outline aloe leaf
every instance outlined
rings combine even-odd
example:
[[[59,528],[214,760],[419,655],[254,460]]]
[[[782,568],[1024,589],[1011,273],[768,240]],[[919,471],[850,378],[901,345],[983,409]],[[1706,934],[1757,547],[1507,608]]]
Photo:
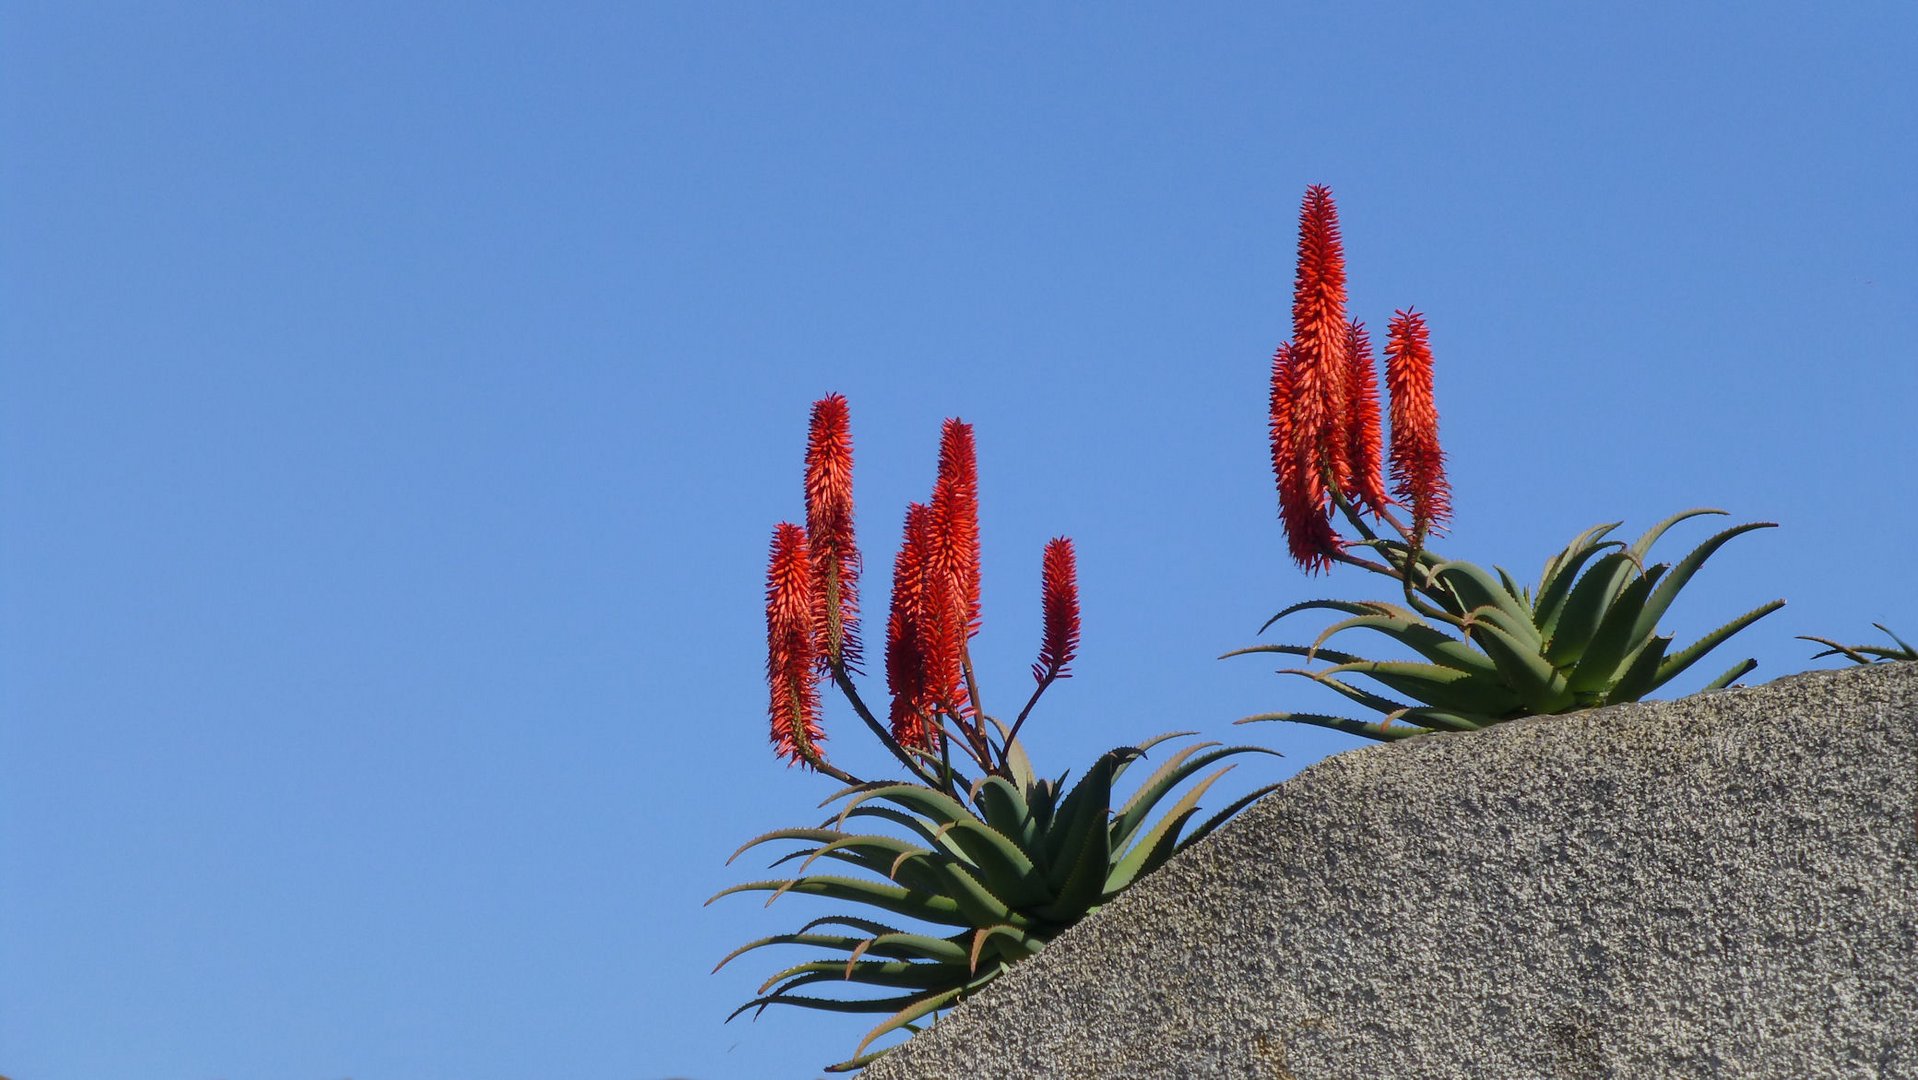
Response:
[[[1035,814],[1023,794],[1012,782],[998,775],[990,775],[974,784],[972,799],[979,807],[987,824],[1013,840],[1030,857],[1033,844],[1037,834]]]
[[[1510,594],[1481,568],[1463,561],[1451,561],[1441,565],[1434,573],[1461,603],[1464,612],[1491,605],[1512,616],[1515,632],[1536,637],[1537,631],[1532,620],[1532,610]]]
[[[1186,834],[1179,844],[1177,850],[1182,851],[1211,833],[1242,811],[1268,794],[1282,786],[1283,782],[1274,782],[1263,786],[1239,798]]]
[[[944,993],[920,999],[906,1006],[867,1033],[854,1052],[855,1058],[877,1039],[914,1021],[956,1000],[965,988],[955,988]]]
[[[1319,673],[1297,670],[1285,673],[1309,676],[1317,683],[1334,691],[1364,707],[1383,714],[1398,713],[1409,706],[1354,685],[1348,682]]]
[[[1628,583],[1609,607],[1567,680],[1570,689],[1576,693],[1587,693],[1601,689],[1617,681],[1626,658],[1645,642],[1656,626],[1644,627],[1641,617],[1656,580],[1650,573],[1638,576]]]
[[[815,875],[801,879],[756,881],[733,886],[715,895],[714,900],[726,895],[751,891],[766,891],[775,894],[769,901],[789,892],[861,904],[935,924],[965,927],[977,925],[952,898],[910,890],[904,887],[845,877]]]
[[[866,951],[875,956],[901,958],[919,955],[893,946],[883,951],[872,948],[873,938],[840,935],[798,933],[783,933],[757,939],[730,951],[712,970],[716,973],[732,960],[750,951],[775,945],[800,945],[851,952],[866,946]]]
[[[1692,664],[1739,631],[1785,605],[1785,600],[1779,599],[1760,606],[1734,619],[1706,635],[1681,651],[1666,658],[1660,666],[1654,686],[1661,686],[1683,672]]]
[[[1595,544],[1575,550],[1569,549],[1554,557],[1548,565],[1535,596],[1533,620],[1543,638],[1550,640],[1553,636],[1567,600],[1578,578],[1578,572],[1591,557],[1608,548],[1623,549],[1625,545],[1617,540],[1603,544]],[[1615,523],[1592,531],[1602,535],[1616,527]]]
[[[736,1009],[727,1018],[727,1022],[750,1010],[761,1010],[773,1004],[782,1004],[839,1013],[877,1013],[894,1011],[904,1004],[910,1006],[927,999],[921,994],[908,994],[885,998],[846,999],[780,995],[764,995],[747,1002]],[[948,993],[957,994],[958,989]]]
[[[1587,570],[1572,588],[1554,625],[1544,652],[1545,658],[1557,668],[1569,668],[1581,658],[1617,593],[1637,566],[1629,552],[1613,551],[1602,557]]]
[[[1575,699],[1567,687],[1566,679],[1541,656],[1533,640],[1519,640],[1495,621],[1487,620],[1473,627],[1474,639],[1498,667],[1506,686],[1516,693],[1522,704],[1531,712],[1546,714],[1560,712],[1573,704]]]
[[[1497,674],[1488,658],[1465,642],[1452,637],[1418,619],[1398,616],[1373,615],[1356,617],[1334,624],[1321,635],[1320,642],[1345,629],[1369,629],[1381,633],[1435,663],[1466,670],[1479,669],[1487,676]]]
[[[759,845],[776,840],[799,840],[811,842],[828,842],[845,834],[835,830],[822,827],[813,829],[799,828],[787,828],[770,831],[750,839],[734,851],[725,861],[728,866],[745,852]]]
[[[1815,636],[1798,635],[1798,638],[1827,646],[1825,650],[1813,655],[1812,659],[1818,659],[1833,655],[1841,655],[1857,664],[1868,664],[1873,661],[1860,651],[1864,646],[1854,647],[1844,645],[1834,640]]]
[[[1180,765],[1172,771],[1172,761],[1157,771],[1121,809],[1115,817],[1110,830],[1114,849],[1122,849],[1149,815],[1154,805],[1167,793],[1214,762],[1239,754],[1252,753],[1283,757],[1278,752],[1264,747],[1247,745],[1214,749]],[[1217,747],[1218,743],[1206,743],[1194,748]]]
[[[1036,868],[1024,851],[1007,837],[978,819],[955,800],[937,791],[919,786],[903,784],[868,793],[863,798],[882,798],[928,819],[938,821],[957,845],[993,880],[1022,880]]]
[[[1325,728],[1379,741],[1392,741],[1424,734],[1424,730],[1392,724],[1390,720],[1378,721],[1366,721],[1315,713],[1275,712],[1244,717],[1233,723],[1240,724],[1271,721],[1296,723]]]
[[[1873,626],[1888,636],[1898,648],[1898,652],[1895,653],[1889,650],[1880,650],[1887,653],[1887,658],[1918,658],[1918,651],[1883,624],[1873,623]]]
[[[1060,864],[1065,870],[1052,900],[1030,910],[1035,917],[1069,926],[1101,902],[1112,859],[1110,832],[1105,827],[1094,827],[1080,837],[1078,846],[1061,852]]]
[[[1652,594],[1638,618],[1640,636],[1650,634],[1678,594],[1710,556],[1731,539],[1744,533],[1764,528],[1776,527],[1775,523],[1754,522],[1724,530],[1701,544],[1677,563]]]
[[[1360,615],[1374,612],[1373,602],[1353,601],[1330,599],[1314,599],[1294,604],[1278,612],[1262,625],[1257,633],[1262,633],[1274,623],[1286,616],[1300,611],[1320,609],[1337,611],[1349,615]]]
[[[1300,656],[1309,659],[1324,659],[1333,663],[1346,663],[1357,662],[1362,659],[1356,655],[1335,650],[1293,645],[1260,645],[1235,650],[1221,655],[1220,659],[1256,653],[1292,655]]]
[[[1196,783],[1121,857],[1106,877],[1104,894],[1110,896],[1129,886],[1136,878],[1157,864],[1152,863],[1153,854],[1162,846],[1166,849],[1164,857],[1169,857],[1176,844],[1178,831],[1195,812],[1199,800],[1211,786],[1234,768],[1234,764],[1227,765]]]
[[[1673,638],[1669,636],[1657,636],[1647,642],[1629,658],[1617,680],[1608,687],[1596,688],[1606,690],[1601,704],[1610,705],[1639,700],[1656,688],[1657,671]]]
[[[1630,551],[1642,565],[1650,549],[1663,534],[1676,524],[1694,517],[1710,515],[1725,515],[1727,511],[1711,508],[1696,508],[1673,515],[1653,526],[1630,546]]]
[[[1436,731],[1459,732],[1479,730],[1488,725],[1498,722],[1498,718],[1481,714],[1470,714],[1430,707],[1421,707],[1404,710],[1394,718],[1404,723]]]
[[[967,961],[968,974],[977,974],[980,957],[988,943],[1003,942],[1007,944],[994,946],[994,952],[1004,963],[1011,963],[1035,955],[1044,948],[1044,942],[1020,928],[1005,924],[999,924],[981,928],[973,933]]]
[[[1600,541],[1623,523],[1613,522],[1596,525],[1579,534],[1558,553],[1551,557],[1544,566],[1535,596],[1541,605],[1551,583],[1566,572],[1568,563],[1582,561],[1602,546],[1625,546],[1620,542],[1614,542],[1610,545],[1601,545]]]
[[[970,974],[966,968],[943,964],[890,960],[859,961],[849,965],[843,960],[829,959],[808,962],[793,966],[768,979],[761,989],[762,994],[783,980],[778,992],[782,993],[821,982],[846,982],[881,988],[925,990],[948,987],[957,979],[962,984]]]
[[[1523,586],[1519,585],[1510,573],[1501,566],[1495,566],[1494,569],[1501,584],[1508,594],[1524,608],[1530,611],[1530,598]]]
[[[1111,784],[1121,750],[1113,750],[1101,756],[1065,798],[1044,841],[1046,853],[1045,875],[1056,897],[1074,872],[1075,860],[1096,840],[1102,845],[1107,842],[1107,816],[1110,811]],[[1128,748],[1122,748],[1126,753],[1137,753]]]
[[[1749,658],[1734,665],[1702,688],[1701,692],[1720,690],[1730,686],[1734,681],[1756,668],[1757,664],[1755,660]]]
[[[1475,675],[1436,665],[1391,661],[1368,661],[1360,663],[1341,665],[1317,673],[1322,676],[1350,672],[1365,675],[1392,690],[1423,704],[1470,713],[1503,716],[1519,706],[1522,700],[1513,689]]]

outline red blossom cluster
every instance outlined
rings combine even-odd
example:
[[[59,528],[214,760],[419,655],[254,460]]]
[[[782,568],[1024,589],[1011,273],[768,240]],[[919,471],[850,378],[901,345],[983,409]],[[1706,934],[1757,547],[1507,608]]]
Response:
[[[970,666],[967,643],[980,629],[980,557],[975,444],[971,425],[949,418],[943,426],[937,477],[929,502],[909,504],[894,569],[884,671],[892,699],[886,734],[904,755],[939,753],[949,720],[970,752],[983,761],[990,753]],[[819,682],[831,677],[871,723],[848,676],[857,673],[861,653],[857,614],[857,579],[862,565],[853,530],[852,451],[846,399],[835,393],[814,404],[806,460],[806,528],[784,522],[776,527],[768,575],[767,612],[772,741],[777,753],[789,761],[833,772],[820,753]],[[1042,576],[1043,636],[1036,674],[1043,686],[1066,672],[1078,648],[1079,610],[1071,541],[1059,537],[1046,546]]]
[[[1329,189],[1316,184],[1308,189],[1302,206],[1293,306],[1293,339],[1280,345],[1273,360],[1270,399],[1271,450],[1281,515],[1292,557],[1309,572],[1326,569],[1345,547],[1331,519],[1340,502],[1380,518],[1392,503],[1411,506],[1415,543],[1448,518],[1449,502],[1431,395],[1431,358],[1422,317],[1401,311],[1391,325],[1386,380],[1391,393],[1391,450],[1393,497],[1388,498],[1382,480],[1381,416],[1373,351],[1364,326],[1346,315],[1346,267],[1335,206]]]

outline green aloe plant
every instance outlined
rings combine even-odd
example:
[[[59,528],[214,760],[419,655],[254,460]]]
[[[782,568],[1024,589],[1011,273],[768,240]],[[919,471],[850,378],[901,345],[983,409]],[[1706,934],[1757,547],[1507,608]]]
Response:
[[[1523,588],[1509,572],[1442,558],[1430,550],[1370,537],[1360,545],[1378,550],[1401,579],[1406,604],[1312,600],[1287,607],[1265,625],[1302,610],[1324,609],[1350,616],[1330,626],[1310,645],[1263,645],[1232,651],[1229,656],[1275,652],[1331,662],[1322,669],[1286,669],[1329,687],[1383,718],[1369,721],[1313,713],[1273,712],[1240,721],[1282,720],[1318,725],[1376,739],[1404,738],[1433,731],[1467,731],[1521,716],[1558,713],[1641,699],[1675,678],[1731,636],[1785,604],[1777,599],[1743,614],[1682,649],[1672,652],[1673,636],[1658,634],[1658,622],[1707,559],[1732,538],[1773,524],[1753,522],[1716,533],[1674,564],[1645,564],[1656,541],[1680,521],[1724,511],[1697,508],[1667,518],[1630,544],[1606,538],[1619,522],[1587,529],[1547,563],[1535,587]],[[1420,658],[1416,660],[1372,660],[1324,646],[1332,637],[1350,629],[1381,633]],[[1756,666],[1749,658],[1733,665],[1704,688],[1728,686]],[[1351,676],[1365,676],[1383,692],[1353,684]],[[1410,699],[1410,704],[1385,696],[1388,692]]]
[[[749,841],[733,856],[778,840],[802,844],[772,864],[798,863],[798,876],[737,884],[714,897],[746,892],[814,895],[853,905],[865,914],[836,914],[813,919],[796,931],[750,941],[720,962],[769,946],[799,945],[827,955],[779,969],[733,1015],[781,1004],[839,1012],[887,1014],[860,1042],[852,1058],[827,1071],[850,1071],[874,1059],[865,1049],[887,1033],[906,1028],[969,995],[1048,942],[1276,786],[1261,787],[1186,831],[1206,790],[1233,766],[1225,765],[1192,785],[1156,820],[1153,812],[1187,781],[1226,757],[1269,750],[1204,743],[1186,746],[1162,764],[1115,810],[1113,788],[1132,763],[1173,734],[1107,752],[1068,791],[1064,779],[1037,779],[1015,741],[1004,771],[969,783],[962,799],[920,784],[888,783],[849,786],[828,800],[840,809],[817,828],[776,830]],[[825,997],[795,992],[808,987],[853,987],[871,996]],[[860,876],[806,872],[822,860],[855,868]],[[891,832],[865,831],[867,825],[893,826]]]
[[[1276,786],[1263,786],[1196,824],[1200,800],[1243,754],[1274,754],[1266,748],[1199,743],[1175,752],[1120,803],[1113,787],[1133,763],[1177,733],[1107,751],[1075,783],[1038,777],[1018,736],[1041,696],[1069,673],[1079,645],[1080,614],[1073,543],[1062,536],[1045,545],[1041,568],[1042,635],[1029,698],[1009,725],[987,711],[968,645],[979,628],[979,554],[974,451],[970,426],[948,419],[942,433],[938,478],[929,502],[910,505],[894,569],[884,664],[892,708],[883,724],[861,697],[857,596],[861,560],[853,536],[849,418],[845,398],[834,395],[815,403],[806,477],[806,527],[784,522],[775,528],[766,584],[771,739],[778,755],[843,785],[825,804],[836,810],[816,827],[776,829],[747,842],[732,857],[773,842],[797,845],[771,864],[794,867],[790,876],[735,885],[709,899],[746,893],[810,895],[841,906],[793,931],[748,942],[719,963],[772,946],[803,946],[812,956],[775,971],[733,1016],[778,1005],[884,1016],[834,1072],[857,1070],[885,1050],[866,1053],[877,1039],[915,1025],[977,990]],[[819,686],[829,680],[903,773],[899,779],[865,781],[825,757]]]

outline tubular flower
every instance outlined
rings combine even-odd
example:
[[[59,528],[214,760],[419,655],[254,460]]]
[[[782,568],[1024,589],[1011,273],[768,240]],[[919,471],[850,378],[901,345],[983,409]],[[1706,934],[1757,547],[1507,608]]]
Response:
[[[1032,670],[1036,681],[1043,683],[1050,679],[1070,677],[1069,665],[1077,654],[1080,632],[1080,613],[1074,549],[1070,538],[1058,537],[1049,541],[1044,550],[1042,565],[1042,596],[1043,628],[1041,650]]]
[[[1438,438],[1438,420],[1432,394],[1432,360],[1424,317],[1413,310],[1397,310],[1390,325],[1386,355],[1386,378],[1389,390],[1391,431],[1390,464],[1394,494],[1412,508],[1414,543],[1450,519],[1450,493],[1444,470],[1444,456]]]
[[[1291,342],[1281,344],[1273,359],[1270,424],[1273,468],[1278,489],[1280,513],[1291,555],[1307,573],[1325,569],[1339,550],[1339,540],[1325,511],[1326,497],[1323,471],[1302,465],[1299,449],[1300,430],[1296,408],[1298,355]]]
[[[847,401],[841,394],[830,394],[813,405],[806,460],[806,535],[816,577],[821,619],[815,629],[818,662],[823,670],[836,661],[857,672],[861,653],[857,614],[857,581],[861,563],[854,536],[852,485],[852,449]]]
[[[1351,474],[1341,479],[1341,488],[1359,504],[1370,509],[1376,518],[1388,501],[1382,482],[1382,442],[1376,372],[1370,339],[1362,323],[1354,320],[1347,326],[1346,433],[1347,463]]]
[[[771,739],[777,754],[792,763],[809,763],[818,753],[816,746],[825,737],[819,724],[820,706],[816,677],[815,628],[818,608],[814,575],[804,533],[796,524],[781,522],[774,530],[767,577],[768,675],[770,691]]]
[[[1292,429],[1295,455],[1300,469],[1325,475],[1328,483],[1338,483],[1351,474],[1347,458],[1348,325],[1345,314],[1345,268],[1336,212],[1329,189],[1315,184],[1307,190],[1300,216],[1300,231],[1293,306],[1293,366]],[[1328,495],[1321,482],[1319,495]]]
[[[940,730],[932,720],[928,700],[927,662],[923,630],[925,566],[930,528],[930,508],[916,502],[908,507],[901,546],[895,560],[892,598],[885,659],[888,688],[892,695],[890,722],[893,737],[901,746],[937,752]]]
[[[971,425],[949,418],[943,426],[937,478],[930,506],[933,547],[932,568],[948,578],[963,607],[964,638],[977,633],[980,623],[980,557],[975,447]]]

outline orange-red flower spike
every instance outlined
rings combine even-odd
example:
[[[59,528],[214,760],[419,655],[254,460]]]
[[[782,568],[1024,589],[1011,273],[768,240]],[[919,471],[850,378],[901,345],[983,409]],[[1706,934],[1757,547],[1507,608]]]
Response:
[[[815,578],[802,528],[782,521],[774,530],[767,577],[768,676],[770,695],[771,740],[777,754],[792,763],[807,763],[825,736],[819,724],[820,705],[817,687],[814,631],[817,615]]]
[[[980,554],[975,447],[972,426],[956,419],[947,419],[943,425],[937,477],[931,502],[934,568],[948,577],[961,605],[965,638],[978,632],[981,616],[980,593]]]
[[[1278,491],[1280,514],[1291,555],[1307,573],[1327,568],[1341,547],[1324,508],[1327,502],[1323,470],[1312,465],[1312,455],[1302,450],[1296,387],[1297,355],[1289,341],[1278,348],[1273,363],[1270,402],[1270,427],[1273,470]]]
[[[1350,475],[1347,453],[1348,326],[1346,316],[1346,273],[1336,209],[1328,189],[1316,184],[1308,189],[1302,206],[1293,305],[1293,434],[1301,468],[1326,473],[1328,482],[1339,483]]]
[[[1450,495],[1438,433],[1438,418],[1433,399],[1433,374],[1428,329],[1421,314],[1410,310],[1397,311],[1390,325],[1386,355],[1386,378],[1390,400],[1390,467],[1396,497],[1411,507],[1414,544],[1421,543],[1430,530],[1441,529],[1450,517]]]
[[[923,649],[923,589],[927,575],[925,566],[930,534],[930,508],[916,502],[908,506],[902,543],[894,562],[893,587],[885,660],[888,688],[892,695],[890,722],[893,738],[904,748],[937,752],[941,729],[932,721],[927,699],[927,661]]]
[[[1043,684],[1048,678],[1070,678],[1069,664],[1076,657],[1080,635],[1080,613],[1075,554],[1070,538],[1058,537],[1049,541],[1044,550],[1042,562],[1042,601],[1043,623],[1042,641],[1037,663],[1032,668],[1035,679]]]
[[[861,559],[855,542],[852,479],[853,458],[847,401],[841,394],[831,394],[813,404],[806,460],[807,540],[816,578],[821,617],[815,629],[818,659],[823,668],[838,660],[850,671],[858,671],[862,651],[858,627],[858,580]]]
[[[1368,335],[1362,323],[1355,320],[1349,323],[1347,329],[1346,430],[1346,462],[1351,474],[1341,479],[1341,488],[1356,504],[1371,510],[1375,517],[1381,513],[1388,501],[1382,478],[1383,447],[1374,355]]]

